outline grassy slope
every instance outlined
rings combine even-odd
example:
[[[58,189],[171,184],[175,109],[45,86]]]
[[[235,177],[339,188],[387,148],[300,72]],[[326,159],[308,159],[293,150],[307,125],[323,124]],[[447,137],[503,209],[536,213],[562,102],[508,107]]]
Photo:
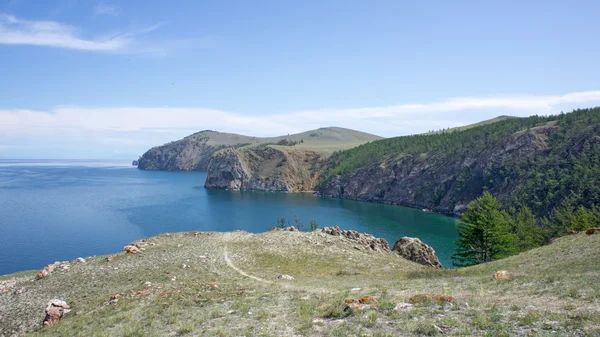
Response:
[[[32,282],[32,275],[18,277],[18,286],[27,288],[23,294],[0,294],[0,335],[9,335],[19,327],[35,336],[136,336],[193,335],[197,336],[310,335],[346,336],[351,335],[443,335],[492,335],[550,335],[553,330],[560,335],[600,335],[600,235],[578,235],[562,238],[553,244],[503,260],[465,269],[437,271],[412,263],[395,255],[356,250],[352,241],[319,233],[276,232],[254,235],[243,232],[163,235],[149,239],[154,245],[141,254],[115,254],[113,263],[107,263],[103,257],[91,257],[86,264],[73,264],[69,272],[56,271],[44,280]],[[52,298],[60,298],[69,302],[75,311],[53,327],[39,330],[46,301]],[[394,311],[393,306],[419,293],[454,295],[457,302],[452,306],[434,303],[409,310]],[[378,309],[346,316],[343,310],[343,298],[372,295],[378,298]],[[492,280],[491,273],[505,268],[516,275],[508,280]],[[117,304],[108,305],[109,296],[117,293],[124,295]],[[293,275],[295,281],[279,281],[276,277],[279,273]],[[209,282],[217,282],[219,288],[210,287]],[[357,292],[350,294],[351,288],[362,288]],[[233,267],[253,277],[244,276]],[[327,317],[314,323],[316,317]],[[151,287],[145,286],[145,282],[153,282]]]
[[[197,138],[208,137],[207,145],[216,146],[234,146],[240,144],[250,144],[249,147],[263,144],[274,144],[284,139],[297,142],[304,141],[302,144],[295,145],[296,148],[309,150],[331,152],[338,150],[351,148],[373,140],[383,139],[381,137],[354,130],[336,127],[327,127],[300,133],[275,137],[253,137],[236,134],[211,131],[204,131],[191,135],[185,138]],[[280,148],[290,148],[287,146],[274,146]]]

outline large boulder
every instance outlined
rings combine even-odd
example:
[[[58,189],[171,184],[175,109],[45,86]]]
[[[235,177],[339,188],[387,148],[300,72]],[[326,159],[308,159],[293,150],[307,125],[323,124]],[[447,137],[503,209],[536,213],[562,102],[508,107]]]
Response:
[[[407,259],[424,265],[439,268],[443,268],[433,248],[423,242],[418,238],[403,237],[394,244],[392,251],[396,251],[398,254]]]
[[[370,234],[366,233],[360,233],[356,231],[352,230],[342,230],[337,226],[332,227],[324,227],[322,230],[323,233],[335,236],[342,236],[357,242],[364,249],[376,251],[381,252],[390,252],[389,246],[387,240],[381,238],[377,238]],[[358,249],[362,249],[359,246]]]
[[[43,324],[44,327],[52,325],[56,323],[66,314],[70,311],[70,308],[65,301],[57,299],[53,299],[47,303],[46,314]]]

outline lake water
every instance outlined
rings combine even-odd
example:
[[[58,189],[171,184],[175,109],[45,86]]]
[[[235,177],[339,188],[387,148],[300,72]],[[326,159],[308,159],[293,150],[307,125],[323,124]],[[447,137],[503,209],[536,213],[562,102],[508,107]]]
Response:
[[[284,217],[293,221],[294,215],[306,225],[313,219],[322,227],[338,225],[344,229],[352,229],[386,238],[391,245],[402,236],[418,237],[435,249],[443,265],[450,266],[450,256],[453,252],[456,235],[454,218],[403,207],[346,200],[315,197],[311,194],[291,194],[247,191],[239,192],[207,190],[203,187],[206,176],[204,172],[182,172],[142,171],[130,166],[130,162],[30,160],[0,160],[0,275],[22,270],[37,269],[58,260],[72,260],[76,258],[118,252],[129,242],[161,233],[183,231],[224,231],[243,230],[256,233],[265,231],[275,226],[278,217]]]

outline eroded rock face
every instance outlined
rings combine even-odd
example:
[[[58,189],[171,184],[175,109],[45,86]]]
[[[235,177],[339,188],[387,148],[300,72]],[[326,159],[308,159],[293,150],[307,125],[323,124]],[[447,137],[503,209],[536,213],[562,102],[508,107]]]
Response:
[[[343,236],[358,243],[366,249],[377,251],[390,252],[388,241],[382,238],[377,238],[370,234],[366,233],[360,233],[356,231],[352,230],[342,230],[337,226],[332,227],[323,227],[322,232],[330,235],[339,236]]]
[[[281,192],[312,191],[325,164],[321,155],[313,151],[293,149],[284,149],[267,146],[261,146],[247,149],[235,149],[231,148],[219,151],[211,157],[208,167],[205,187],[212,189],[243,190],[255,190]]]
[[[52,325],[56,323],[66,314],[70,311],[70,308],[65,301],[57,299],[52,299],[54,300],[49,301],[46,308],[46,316],[43,322],[43,326],[48,326]]]
[[[443,268],[436,254],[434,249],[417,238],[403,237],[394,244],[393,250],[403,257],[411,261],[419,263],[423,265],[439,268]]]
[[[410,153],[401,153],[396,156],[389,156],[354,169],[350,170],[342,175],[334,177],[321,186],[318,193],[323,196],[399,205],[431,210],[436,212],[459,215],[466,211],[466,204],[480,196],[487,186],[489,191],[500,199],[510,197],[511,193],[524,182],[515,179],[509,184],[503,183],[503,173],[508,165],[529,161],[547,150],[547,140],[557,127],[553,124],[544,127],[533,128],[527,132],[519,132],[490,144],[482,152],[472,152],[466,151],[459,156],[452,153],[441,152],[416,154]],[[489,186],[489,181],[497,182]]]

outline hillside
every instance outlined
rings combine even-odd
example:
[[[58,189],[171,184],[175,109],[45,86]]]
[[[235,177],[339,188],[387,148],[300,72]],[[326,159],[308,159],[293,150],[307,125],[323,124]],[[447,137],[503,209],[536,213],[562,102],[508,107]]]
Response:
[[[431,134],[442,133],[447,132],[462,131],[475,127],[490,124],[513,118],[518,118],[518,117],[502,115],[494,118],[467,125],[435,131],[427,133],[425,134]]]
[[[508,206],[518,203],[526,204],[539,216],[548,216],[561,207],[568,207],[570,211],[580,206],[591,208],[600,203],[600,108],[575,110],[570,113],[546,117],[510,118],[457,131],[392,138],[376,141],[348,150],[335,153],[330,159],[319,186],[320,195],[395,204],[431,209],[439,212],[461,214],[467,204],[487,190]]]
[[[43,279],[34,281],[35,271],[0,278],[16,280],[12,291],[0,294],[0,336],[63,336],[229,336],[280,335],[294,336],[481,335],[530,335],[591,336],[600,334],[600,235],[574,235],[561,238],[552,244],[505,259],[473,267],[450,270],[431,269],[406,260],[396,254],[355,249],[356,243],[346,238],[317,232],[274,231],[256,235],[243,232],[221,233],[185,233],[167,234],[143,240],[147,250],[137,254],[119,253],[110,256],[111,263],[103,256],[86,258],[84,263],[71,260],[69,271],[59,268]],[[63,299],[73,310],[51,327],[41,328],[46,303],[52,299]],[[371,296],[364,310],[345,310],[345,299]],[[418,294],[452,296],[453,303],[430,301]],[[508,270],[509,279],[493,279],[492,274],[499,270]],[[295,280],[277,279],[280,274],[291,275]],[[110,297],[118,294],[118,301],[109,305]]]
[[[142,155],[138,164],[138,168],[144,170],[202,171],[207,170],[210,157],[219,150],[227,148],[250,148],[262,145],[269,145],[282,147],[291,144],[297,149],[316,151],[327,155],[334,151],[347,149],[381,138],[377,136],[353,130],[335,127],[327,127],[296,134],[274,137],[261,138],[206,130],[188,136],[183,139],[152,148]]]

